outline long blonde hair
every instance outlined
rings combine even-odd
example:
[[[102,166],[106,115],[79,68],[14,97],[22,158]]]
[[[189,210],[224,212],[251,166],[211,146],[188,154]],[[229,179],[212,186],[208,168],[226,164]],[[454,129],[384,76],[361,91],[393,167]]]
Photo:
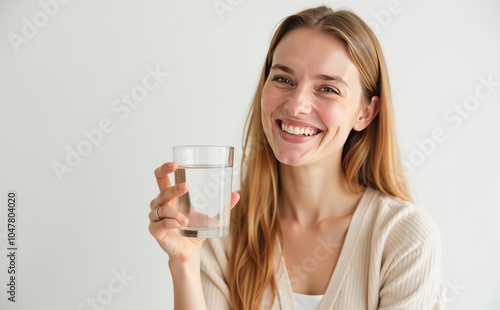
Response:
[[[356,192],[362,192],[365,187],[372,187],[384,193],[410,201],[410,197],[396,139],[389,82],[386,65],[379,42],[369,27],[356,14],[344,10],[338,11],[323,6],[303,11],[284,19],[273,36],[255,95],[248,115],[243,149],[240,200],[237,207],[232,211],[231,220],[232,245],[228,269],[228,284],[234,309],[258,309],[267,289],[275,298],[277,291],[274,263],[275,259],[275,246],[280,233],[277,217],[278,201],[278,164],[264,134],[261,119],[261,106],[260,102],[263,86],[269,73],[275,49],[285,34],[297,28],[311,28],[332,36],[344,42],[347,51],[360,74],[364,94],[368,100],[375,96],[379,96],[379,113],[367,128],[359,132],[352,130],[347,139],[342,152],[342,168],[350,189]]]

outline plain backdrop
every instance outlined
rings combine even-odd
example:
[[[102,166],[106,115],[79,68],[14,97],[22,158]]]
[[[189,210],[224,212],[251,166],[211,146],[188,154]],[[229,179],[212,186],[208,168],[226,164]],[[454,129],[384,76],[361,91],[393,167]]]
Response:
[[[242,129],[272,33],[282,18],[307,7],[325,4],[337,9],[346,8],[358,13],[375,31],[385,52],[392,84],[398,138],[415,202],[435,219],[443,238],[443,259],[449,309],[500,309],[500,224],[499,172],[500,56],[500,4],[495,0],[441,1],[384,0],[370,1],[246,1],[242,0],[168,1],[21,1],[5,0],[0,2],[0,198],[0,309],[173,309],[172,288],[166,257],[148,231],[149,202],[158,194],[153,172],[156,167],[172,159],[171,147],[180,144],[215,144],[235,146],[240,154]],[[7,193],[12,190],[17,192],[17,254],[16,303],[8,302]]]

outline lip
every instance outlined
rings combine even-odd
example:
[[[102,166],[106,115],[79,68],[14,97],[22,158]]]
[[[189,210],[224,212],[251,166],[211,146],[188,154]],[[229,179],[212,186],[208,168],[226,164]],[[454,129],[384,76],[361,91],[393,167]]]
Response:
[[[300,121],[287,118],[283,118],[279,119],[276,119],[276,121],[280,127],[282,122],[283,122],[288,125],[291,125],[295,127],[306,127],[314,129],[319,133],[323,131],[322,130],[312,125],[305,122]]]
[[[282,119],[275,119],[275,123],[277,127],[277,130],[281,138],[286,141],[292,143],[304,143],[310,141],[323,132],[324,131],[310,124],[301,121],[284,118]],[[310,136],[302,135],[296,135],[290,134],[286,132],[281,129],[281,124],[284,123],[289,126],[310,128],[316,130],[315,134]]]

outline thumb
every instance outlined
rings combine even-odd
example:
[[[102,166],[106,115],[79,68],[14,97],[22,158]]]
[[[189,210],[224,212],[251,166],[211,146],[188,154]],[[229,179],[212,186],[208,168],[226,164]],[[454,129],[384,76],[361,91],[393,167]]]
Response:
[[[231,209],[237,204],[240,199],[240,197],[239,193],[235,192],[231,193]]]

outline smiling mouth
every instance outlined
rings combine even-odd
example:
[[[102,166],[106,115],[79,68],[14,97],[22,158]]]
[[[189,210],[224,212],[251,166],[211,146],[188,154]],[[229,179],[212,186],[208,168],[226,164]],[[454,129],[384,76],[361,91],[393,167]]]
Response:
[[[299,126],[287,125],[282,120],[278,120],[276,121],[281,130],[287,133],[292,135],[313,136],[318,134],[323,131],[316,128]]]

